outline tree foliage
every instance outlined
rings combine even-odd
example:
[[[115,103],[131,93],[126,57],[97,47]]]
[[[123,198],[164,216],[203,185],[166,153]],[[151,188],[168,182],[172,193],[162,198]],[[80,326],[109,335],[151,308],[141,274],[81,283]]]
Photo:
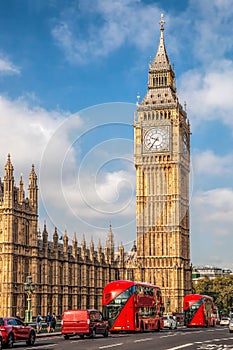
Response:
[[[198,280],[197,284],[193,284],[193,292],[199,294],[203,294],[208,295],[213,297],[214,301],[218,308],[222,313],[224,315],[228,315],[233,309],[233,275],[229,275],[225,276],[218,276],[212,280],[207,276],[206,276]]]

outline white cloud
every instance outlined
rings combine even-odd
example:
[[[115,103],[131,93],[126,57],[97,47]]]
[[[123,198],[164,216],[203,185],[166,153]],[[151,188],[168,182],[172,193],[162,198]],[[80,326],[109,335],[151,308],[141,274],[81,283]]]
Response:
[[[214,189],[207,191],[200,191],[196,192],[192,199],[191,212],[191,223],[192,221],[191,238],[192,260],[195,264],[217,264],[220,266],[231,267],[232,263],[232,255],[233,237],[232,233],[233,221],[233,192],[232,188],[223,188],[219,189]]]
[[[57,127],[63,120],[66,113],[55,111],[49,112],[40,107],[36,107],[30,108],[26,101],[22,97],[16,100],[12,100],[0,95],[1,134],[6,136],[1,138],[0,139],[0,145],[1,153],[0,166],[3,169],[7,159],[7,154],[10,153],[15,170],[15,173],[18,178],[20,173],[29,173],[31,164],[35,162],[37,173],[39,170],[39,162],[46,144]]]
[[[193,198],[192,202],[196,213],[205,213],[204,215],[198,216],[198,220],[202,219],[203,223],[203,229],[206,225],[212,228],[211,232],[215,235],[232,235],[233,214],[233,190],[230,188],[222,188],[220,189],[215,189],[207,191],[198,191]],[[210,229],[207,230],[210,232]]]
[[[229,175],[233,176],[233,154],[229,154],[224,156],[217,155],[211,150],[207,150],[207,151],[196,153],[192,158],[192,163],[195,176],[200,176],[204,175],[208,176],[208,182],[210,179],[210,177],[219,177],[223,178],[225,175]]]
[[[50,221],[62,233],[66,227],[71,233],[76,231],[78,236],[84,232],[90,237],[98,232],[105,232],[110,221],[114,226],[114,231],[119,229],[119,236],[123,241],[122,234],[129,228],[134,233],[131,239],[135,239],[135,171],[133,163],[133,140],[126,135],[124,138],[121,134],[122,129],[132,131],[132,125],[127,124],[135,105],[114,103],[95,106],[69,117],[54,133],[47,144],[42,160],[40,170],[40,184],[42,201]],[[119,119],[116,124],[116,115]]]
[[[0,75],[16,75],[20,74],[20,68],[14,65],[8,58],[3,56],[4,55],[0,55]]]
[[[73,63],[88,63],[96,57],[105,57],[127,43],[141,49],[151,46],[153,42],[153,34],[156,30],[152,19],[156,18],[160,19],[160,12],[156,6],[143,4],[139,1],[130,0],[126,1],[106,1],[100,0],[95,2],[95,7],[92,6],[92,1],[87,1],[79,6],[77,13],[74,7],[61,14],[60,22],[56,24],[51,33],[59,46],[63,49],[68,60]],[[94,18],[98,17],[96,22],[93,20],[88,28],[82,27],[78,20],[81,15]]]
[[[233,129],[233,120],[232,115],[233,101],[232,97],[233,85],[233,62],[224,60],[219,62],[215,62],[203,71],[204,72],[195,70],[186,72],[181,78],[180,81],[181,99],[184,99],[188,101],[189,116],[192,122],[192,127],[195,128],[204,121],[218,120],[229,126]]]

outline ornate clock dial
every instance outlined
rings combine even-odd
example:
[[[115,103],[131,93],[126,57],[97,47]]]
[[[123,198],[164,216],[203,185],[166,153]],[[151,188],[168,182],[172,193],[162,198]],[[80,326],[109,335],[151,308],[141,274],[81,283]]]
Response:
[[[156,127],[158,128],[153,128],[146,132],[145,136],[144,137],[144,143],[147,150],[152,151],[164,151],[169,149],[169,135],[168,128],[166,127]]]

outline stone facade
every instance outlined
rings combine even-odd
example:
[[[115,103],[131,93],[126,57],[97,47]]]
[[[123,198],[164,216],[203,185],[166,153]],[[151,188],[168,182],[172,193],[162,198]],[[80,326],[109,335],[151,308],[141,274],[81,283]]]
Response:
[[[132,259],[128,263],[124,261],[124,249],[122,244],[116,253],[114,249],[114,239],[111,226],[107,235],[106,246],[102,248],[100,243],[95,251],[93,241],[87,246],[84,236],[79,247],[75,233],[73,239],[69,244],[66,231],[60,242],[56,227],[53,236],[53,240],[49,241],[45,223],[42,235],[38,231],[38,196],[37,177],[33,166],[29,177],[28,196],[25,198],[24,186],[22,176],[18,187],[16,188],[13,173],[13,166],[9,155],[5,170],[4,180],[0,182],[0,272],[0,316],[17,315],[24,317],[27,303],[24,287],[27,276],[31,275],[35,289],[32,295],[32,315],[35,316],[39,312],[44,316],[50,311],[60,315],[64,309],[75,308],[101,308],[102,302],[102,291],[105,284],[113,280],[133,277],[130,266]],[[129,266],[129,275],[128,277],[126,266]],[[129,253],[129,256],[135,255],[135,253]]]
[[[53,311],[60,316],[63,310],[73,308],[101,308],[102,291],[105,284],[115,279],[126,279],[149,282],[161,286],[167,311],[182,311],[183,296],[191,291],[190,243],[189,234],[189,177],[190,155],[190,128],[185,109],[179,103],[175,86],[175,75],[168,58],[164,42],[164,23],[161,19],[161,33],[159,47],[154,62],[150,65],[147,95],[138,106],[134,121],[135,139],[136,198],[137,241],[130,252],[125,253],[123,245],[115,252],[113,233],[111,227],[107,234],[105,248],[99,243],[96,249],[92,240],[88,246],[84,236],[79,246],[75,233],[71,243],[65,231],[61,242],[56,227],[50,242],[45,222],[42,234],[38,230],[38,193],[37,178],[33,165],[29,177],[27,197],[25,195],[24,184],[21,176],[18,188],[14,182],[13,166],[9,155],[5,168],[4,180],[0,184],[0,316],[20,314],[24,318],[27,303],[24,287],[27,276],[31,275],[35,288],[32,297],[32,313],[34,317],[39,312],[43,315]]]

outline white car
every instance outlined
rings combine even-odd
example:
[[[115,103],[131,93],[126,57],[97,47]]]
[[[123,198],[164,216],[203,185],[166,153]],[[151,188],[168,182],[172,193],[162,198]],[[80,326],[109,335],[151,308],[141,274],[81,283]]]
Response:
[[[164,328],[175,329],[177,328],[177,322],[175,318],[171,316],[167,315],[165,315],[164,317],[163,315],[164,324]]]
[[[228,326],[230,322],[230,321],[229,317],[222,317],[220,321],[220,325],[223,326]]]

